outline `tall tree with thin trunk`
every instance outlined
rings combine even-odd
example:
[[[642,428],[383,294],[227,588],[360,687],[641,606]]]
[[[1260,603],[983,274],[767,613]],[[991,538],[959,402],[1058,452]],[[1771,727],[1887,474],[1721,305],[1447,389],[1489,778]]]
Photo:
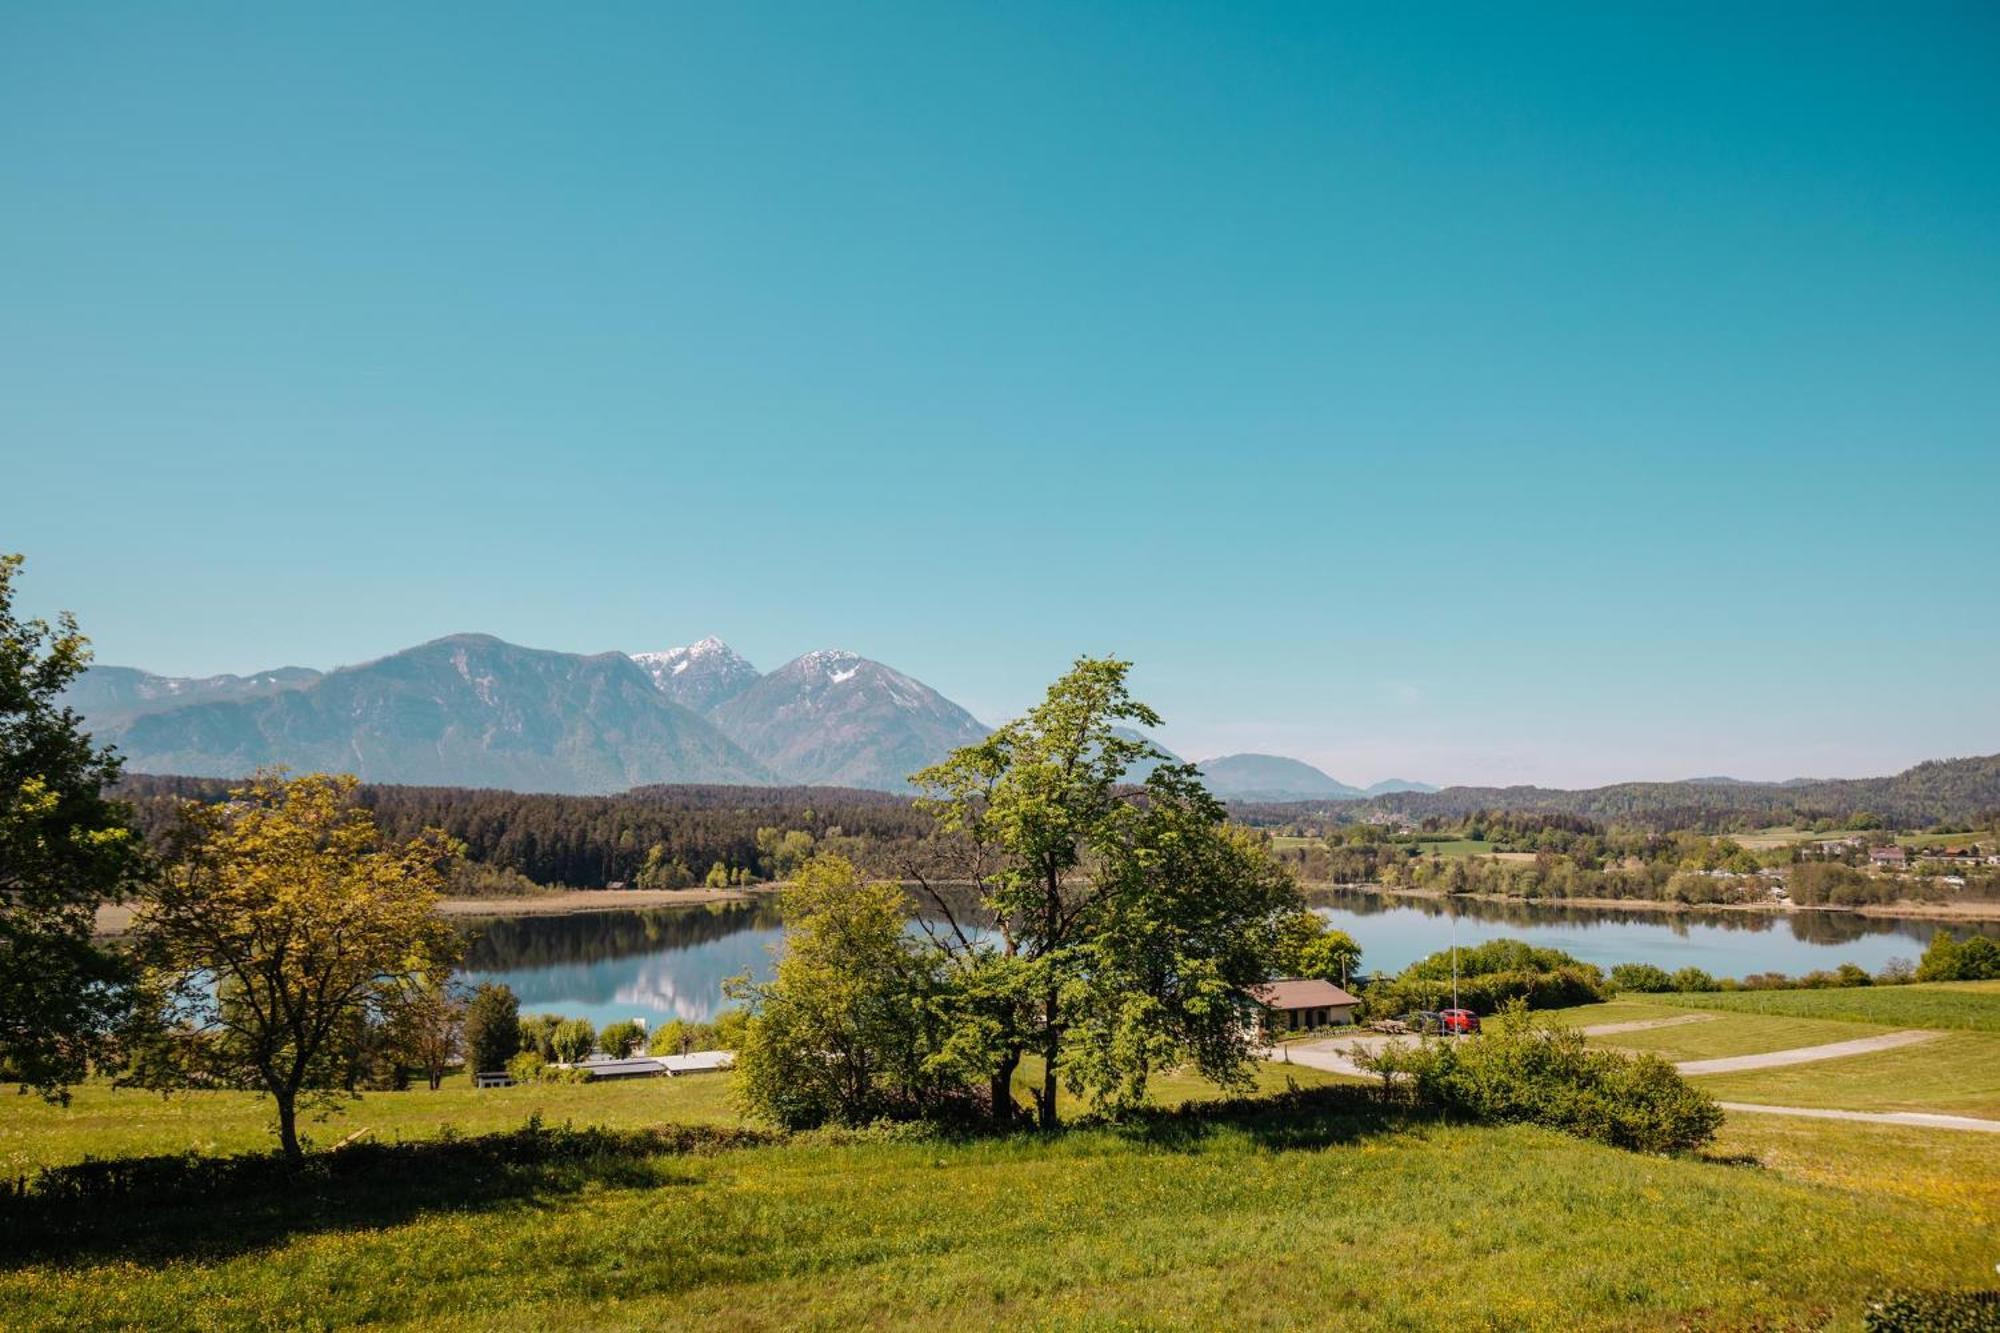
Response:
[[[259,775],[221,804],[185,804],[167,863],[140,903],[133,926],[134,953],[146,969],[147,1016],[155,1026],[130,1081],[151,1086],[250,1086],[275,1099],[281,1148],[293,1162],[303,1157],[296,1122],[301,1106],[324,1103],[345,1087],[344,1057],[358,1023],[387,1023],[403,1002],[445,972],[457,955],[458,938],[437,911],[450,846],[435,833],[398,846],[382,846],[372,815],[354,799],[358,783],[352,777]]]
[[[92,945],[97,906],[131,891],[145,869],[140,840],[126,824],[124,808],[102,794],[119,773],[113,752],[95,747],[74,712],[60,705],[60,694],[89,664],[89,646],[68,614],[53,627],[43,620],[20,620],[13,611],[13,588],[23,557],[0,554],[0,1080],[14,1081],[59,1101],[106,1049],[108,1035],[125,1002],[125,973],[118,960]]]
[[[1035,1114],[1044,1129],[1058,1124],[1057,1093],[1064,1086],[1108,1110],[1142,1101],[1149,1072],[1183,1061],[1224,1084],[1242,1083],[1250,1056],[1242,1037],[1241,990],[1269,978],[1278,960],[1280,929],[1297,907],[1296,888],[1255,839],[1232,832],[1192,765],[1179,764],[1131,729],[1159,726],[1160,716],[1128,693],[1126,661],[1082,657],[1026,715],[915,776],[943,833],[974,848],[977,910],[967,913],[944,887],[921,877],[939,923],[926,928],[957,969],[957,1032],[945,1044],[949,1055],[989,1079],[996,1118],[1013,1118],[1012,1079],[1030,1052],[1040,1058]]]

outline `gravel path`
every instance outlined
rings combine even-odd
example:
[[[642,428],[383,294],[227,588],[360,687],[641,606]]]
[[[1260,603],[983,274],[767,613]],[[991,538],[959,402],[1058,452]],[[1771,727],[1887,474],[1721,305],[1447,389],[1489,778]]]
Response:
[[[1720,1106],[1727,1112],[1768,1114],[1993,1133],[2000,1133],[2000,1121],[1936,1113],[1914,1112],[1867,1112],[1786,1106],[1721,1102]]]
[[[1785,1066],[1847,1057],[1900,1047],[1934,1039],[1941,1034],[1928,1030],[1903,1030],[1865,1038],[1765,1053],[1680,1062],[1675,1067],[1683,1075],[1719,1074]]]
[[[1580,1030],[1587,1038],[1672,1027],[1688,1024],[1715,1020],[1717,1015],[1710,1013],[1694,1013],[1672,1017],[1603,1024],[1585,1027]]]

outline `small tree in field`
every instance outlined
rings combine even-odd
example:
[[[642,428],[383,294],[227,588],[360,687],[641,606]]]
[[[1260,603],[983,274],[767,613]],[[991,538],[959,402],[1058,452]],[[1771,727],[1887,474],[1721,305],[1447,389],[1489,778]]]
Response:
[[[587,1019],[573,1018],[560,1021],[552,1031],[550,1039],[554,1060],[566,1064],[575,1064],[587,1060],[596,1046],[597,1036],[594,1026]]]
[[[742,978],[731,981],[731,993],[755,1004],[737,1053],[738,1085],[750,1110],[793,1129],[835,1122],[860,1125],[882,1115],[926,1110],[930,1095],[954,1087],[952,1078],[932,1073],[927,1061],[935,1052],[928,1012],[937,990],[931,952],[912,941],[904,931],[910,904],[898,885],[862,883],[853,866],[842,858],[822,855],[802,864],[786,894],[783,907],[791,932],[772,981],[759,987]]]
[[[626,1019],[607,1024],[598,1035],[598,1043],[608,1056],[619,1059],[628,1055],[645,1039],[645,1028],[635,1020]]]
[[[152,1086],[250,1086],[270,1094],[277,1106],[279,1140],[288,1159],[302,1159],[296,1117],[302,1101],[319,1103],[344,1086],[343,1069],[358,1027],[390,1021],[398,1004],[447,969],[457,955],[458,939],[437,910],[449,848],[438,834],[385,848],[370,813],[356,803],[353,777],[260,775],[219,805],[184,804],[167,866],[137,908],[132,935],[135,955],[145,968],[151,1038],[131,1081]]]
[[[506,1068],[509,1060],[521,1050],[522,1038],[518,999],[508,986],[496,983],[483,983],[475,989],[467,1005],[463,1025],[463,1042],[467,1064],[471,1072],[497,1072]]]
[[[391,994],[384,1002],[390,1047],[398,1059],[423,1070],[430,1090],[437,1091],[449,1066],[460,1058],[463,1047],[463,1023],[467,1004],[452,983],[448,974],[415,978]]]

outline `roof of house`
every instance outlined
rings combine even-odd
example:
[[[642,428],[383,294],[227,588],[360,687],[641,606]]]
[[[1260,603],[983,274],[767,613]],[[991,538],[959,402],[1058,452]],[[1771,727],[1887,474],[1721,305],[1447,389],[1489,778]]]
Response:
[[[1870,855],[1872,859],[1895,860],[1906,859],[1906,850],[1900,846],[1888,846],[1871,849]]]
[[[1357,998],[1330,982],[1318,979],[1294,979],[1277,979],[1267,984],[1249,988],[1249,994],[1261,1004],[1273,1009],[1288,1010],[1334,1006],[1352,1006],[1359,1003]]]
[[[663,1057],[659,1061],[669,1074],[678,1074],[713,1071],[731,1067],[735,1061],[733,1052],[721,1050],[696,1051],[685,1055],[671,1055]]]

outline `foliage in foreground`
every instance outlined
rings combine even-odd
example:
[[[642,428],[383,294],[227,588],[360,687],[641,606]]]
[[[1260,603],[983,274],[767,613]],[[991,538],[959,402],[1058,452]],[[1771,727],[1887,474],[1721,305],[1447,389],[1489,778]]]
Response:
[[[1659,1153],[1686,1152],[1711,1142],[1724,1117],[1716,1101],[1681,1077],[1668,1062],[1654,1055],[1631,1055],[1588,1047],[1581,1030],[1534,1020],[1517,1000],[1476,1039],[1437,1039],[1415,1044],[1395,1043],[1358,1061],[1383,1078],[1383,1095],[1393,1101],[1489,1123],[1534,1123],[1620,1148]]]
[[[95,748],[75,713],[59,704],[61,692],[84,671],[90,656],[87,642],[67,615],[53,627],[41,620],[19,620],[12,609],[13,581],[23,558],[0,553],[0,1077],[57,1099],[105,1052],[105,1036],[124,1006],[125,969],[91,943],[96,907],[133,889],[143,870],[142,848],[121,807],[103,798],[103,788],[118,776],[118,762],[111,750]]]

